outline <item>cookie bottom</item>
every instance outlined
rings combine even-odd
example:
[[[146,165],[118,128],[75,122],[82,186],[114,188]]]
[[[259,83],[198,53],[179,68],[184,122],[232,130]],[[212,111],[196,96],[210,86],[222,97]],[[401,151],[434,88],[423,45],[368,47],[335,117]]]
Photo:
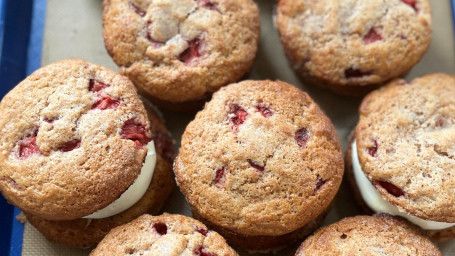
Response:
[[[154,174],[150,185],[143,197],[137,203],[127,210],[111,217],[100,219],[80,219],[65,221],[51,221],[32,215],[25,213],[27,220],[45,236],[48,240],[73,247],[82,248],[89,248],[94,246],[113,228],[131,221],[145,213],[155,214],[159,213],[167,198],[170,194],[175,185],[172,169],[172,164],[166,161],[158,155]]]
[[[345,167],[345,178],[348,182],[352,191],[355,200],[361,209],[365,214],[371,215],[375,213],[367,204],[363,199],[361,195],[360,191],[355,180],[352,163],[352,150],[351,146],[355,137],[353,132],[348,141],[348,146],[346,150]],[[446,229],[438,230],[422,230],[429,238],[435,242],[443,242],[455,238],[455,226]]]
[[[240,234],[214,224],[204,218],[194,209],[192,209],[193,218],[199,220],[212,230],[216,231],[226,239],[230,245],[237,248],[262,253],[276,252],[294,243],[302,240],[312,234],[317,229],[320,227],[330,208],[329,206],[325,211],[312,221],[299,229],[287,234],[276,236],[251,236]]]

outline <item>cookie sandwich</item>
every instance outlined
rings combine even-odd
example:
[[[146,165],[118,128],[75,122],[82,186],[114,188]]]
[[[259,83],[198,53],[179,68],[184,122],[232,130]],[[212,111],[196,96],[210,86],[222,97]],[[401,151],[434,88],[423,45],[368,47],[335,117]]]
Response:
[[[70,59],[51,64],[36,71],[11,90],[0,102],[0,190],[5,198],[24,212],[30,222],[50,240],[77,247],[90,247],[100,240],[113,227],[128,222],[146,212],[157,212],[172,189],[173,179],[171,164],[173,153],[171,137],[161,121],[151,111],[147,112],[132,83],[125,77],[103,67],[82,60]]]
[[[455,167],[454,155],[455,127],[455,76],[443,74],[431,74],[408,82],[400,79],[393,81],[386,86],[369,94],[363,101],[359,109],[360,118],[346,155],[347,173],[355,194],[365,209],[377,212],[383,212],[403,217],[425,230],[434,239],[439,241],[455,238],[455,196],[453,192],[455,185],[455,179],[452,174]]]

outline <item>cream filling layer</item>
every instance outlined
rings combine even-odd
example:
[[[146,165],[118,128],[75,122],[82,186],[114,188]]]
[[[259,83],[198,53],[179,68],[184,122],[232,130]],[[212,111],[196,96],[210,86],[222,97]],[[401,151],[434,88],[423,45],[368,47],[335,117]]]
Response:
[[[153,140],[152,142],[151,140],[146,147],[148,150],[145,161],[142,167],[139,175],[133,184],[116,200],[104,208],[82,218],[98,219],[105,218],[115,215],[124,211],[131,207],[141,199],[147,190],[151,182],[153,175],[156,163],[156,154]]]
[[[402,209],[384,199],[367,177],[363,171],[360,164],[357,151],[356,141],[354,140],[352,147],[352,161],[353,171],[356,183],[360,191],[362,198],[371,209],[376,212],[381,212],[399,216],[403,217],[415,224],[423,229],[430,230],[438,230],[445,229],[450,227],[455,226],[455,223],[437,222],[435,221],[425,220],[409,214]]]

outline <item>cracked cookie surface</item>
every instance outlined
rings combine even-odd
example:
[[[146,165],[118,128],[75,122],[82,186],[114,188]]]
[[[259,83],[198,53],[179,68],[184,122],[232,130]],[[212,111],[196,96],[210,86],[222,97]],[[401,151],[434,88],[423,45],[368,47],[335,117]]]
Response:
[[[410,214],[426,220],[455,223],[455,196],[453,192],[455,185],[455,179],[453,173],[455,166],[455,76],[442,74],[432,74],[414,80],[408,83],[400,79],[393,81],[386,86],[369,94],[363,101],[359,109],[360,119],[355,132],[359,158],[363,170],[368,178],[376,187],[378,192],[387,200]]]
[[[326,210],[338,189],[343,171],[343,161],[337,134],[330,121],[307,94],[288,84],[282,82],[262,81],[244,81],[220,89],[206,106],[187,127],[183,135],[180,152],[174,164],[177,182],[191,205],[204,218],[214,224],[238,233],[251,236],[265,235],[272,236],[287,234],[309,223]]]
[[[259,35],[259,12],[255,3],[251,0],[141,0],[104,0],[103,5],[103,15],[104,37],[106,48],[113,59],[120,68],[120,72],[128,76],[142,93],[149,97],[170,102],[184,102],[203,98],[220,87],[229,83],[234,82],[244,75],[251,66],[256,54]]]
[[[144,215],[129,223],[114,229],[102,240],[94,251],[90,254],[91,256],[104,255],[113,255],[117,256],[130,255],[142,255],[159,256],[163,255],[174,256],[184,255],[193,256],[239,256],[226,242],[219,234],[208,229],[205,225],[198,221],[188,217],[180,215],[163,214],[159,216]]]
[[[355,94],[363,92],[374,85],[382,83],[402,75],[411,69],[421,58],[429,46],[431,38],[431,17],[429,1],[425,0],[330,0],[317,1],[309,0],[283,0],[278,3],[276,19],[276,24],[280,33],[286,54],[296,71],[304,78],[322,86],[327,86],[337,92],[348,94]]]
[[[430,256],[441,256],[439,249],[415,226],[402,219],[395,218],[389,215],[382,214],[371,216],[360,216],[345,218],[318,231],[304,242],[297,251],[296,256],[311,255],[317,256],[354,255],[376,255],[399,256],[403,255]]]
[[[0,105],[0,189],[7,200],[29,214],[52,220],[75,219],[92,213],[106,206],[119,197],[134,181],[140,172],[146,152],[143,146],[151,140],[150,127],[146,112],[131,82],[125,77],[105,68],[82,60],[71,59],[48,65],[36,71],[20,83],[3,98]],[[125,129],[125,124],[129,120],[140,130]],[[109,102],[99,103],[104,98],[110,98]]]

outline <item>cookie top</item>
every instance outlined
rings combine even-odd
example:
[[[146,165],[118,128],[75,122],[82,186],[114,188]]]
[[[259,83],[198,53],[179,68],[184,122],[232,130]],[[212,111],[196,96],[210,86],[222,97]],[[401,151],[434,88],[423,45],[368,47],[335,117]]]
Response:
[[[133,85],[127,78],[105,68],[82,60],[70,59],[48,65],[36,71],[20,83],[5,96],[0,104],[0,189],[7,200],[29,214],[52,220],[74,219],[85,216],[108,205],[116,199],[132,184],[139,174],[147,152],[144,147],[151,139],[150,126],[145,109],[137,94]]]
[[[103,255],[167,255],[171,256],[184,255],[217,256],[236,256],[238,255],[226,242],[218,233],[207,229],[207,227],[200,222],[191,218],[179,215],[164,214],[160,216],[143,215],[131,222],[113,229],[98,245],[92,252],[90,256]]]
[[[276,19],[276,24],[280,33],[284,47],[288,57],[299,74],[321,85],[342,87],[363,86],[381,83],[404,74],[416,64],[427,50],[431,40],[431,16],[429,0],[341,0],[281,0],[278,5]]]
[[[105,0],[103,4],[104,9],[103,14],[104,37],[106,48],[113,59],[120,67],[120,72],[128,76],[134,83],[140,91],[150,97],[172,102],[182,102],[206,97],[208,93],[215,91],[222,86],[240,79],[251,66],[256,54],[259,35],[259,12],[255,3],[251,0],[114,0]]]
[[[212,99],[188,126],[183,134],[180,151],[173,166],[178,184],[192,206],[200,213],[202,217],[219,226],[244,235],[266,235],[275,236],[289,233],[307,224],[325,211],[339,188],[343,171],[343,161],[338,138],[335,128],[313,100],[305,93],[287,83],[268,81],[244,81],[223,88],[213,95]]]
[[[360,119],[355,131],[358,155],[361,166],[367,177],[375,186],[383,198],[410,214],[426,220],[455,223],[455,178],[452,173],[455,167],[455,76],[440,74],[432,74],[414,80],[409,83],[403,80],[394,80],[385,87],[371,93],[364,99],[359,109]]]
[[[319,255],[323,256],[336,255],[385,255],[390,256],[413,255],[426,256],[434,255],[440,256],[441,252],[438,249],[430,240],[420,233],[418,229],[402,219],[398,219],[386,214],[381,214],[374,216],[359,216],[347,218],[321,229],[303,243],[297,251],[296,256],[311,255]]]

